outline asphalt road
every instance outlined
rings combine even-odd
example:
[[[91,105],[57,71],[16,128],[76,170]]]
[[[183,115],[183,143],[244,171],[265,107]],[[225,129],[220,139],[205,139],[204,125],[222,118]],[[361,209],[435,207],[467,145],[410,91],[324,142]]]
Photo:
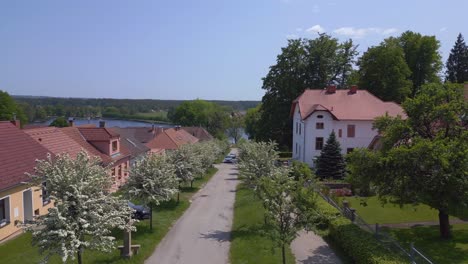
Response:
[[[191,205],[183,215],[174,225],[158,246],[152,256],[147,259],[144,263],[159,264],[219,264],[228,263],[228,259],[230,244],[230,233],[232,225],[233,211],[237,181],[237,170],[236,165],[230,164],[217,164],[218,171],[206,185],[198,192],[193,196]]]

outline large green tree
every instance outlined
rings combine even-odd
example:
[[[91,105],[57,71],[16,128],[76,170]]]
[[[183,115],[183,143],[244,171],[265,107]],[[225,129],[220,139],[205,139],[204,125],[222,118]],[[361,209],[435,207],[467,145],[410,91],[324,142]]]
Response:
[[[0,91],[0,120],[6,121],[10,121],[16,118],[16,119],[20,120],[22,124],[23,124],[27,123],[28,119],[23,110],[21,106],[15,102],[15,101],[8,93],[1,90]]]
[[[266,92],[262,99],[261,115],[257,131],[256,139],[266,141],[271,139],[277,142],[282,146],[290,146],[292,138],[292,122],[289,116],[292,101],[300,95],[306,88],[315,89],[322,89],[329,84],[336,84],[340,87],[345,84],[348,77],[352,69],[353,59],[357,53],[356,49],[351,40],[341,43],[337,39],[325,34],[321,34],[316,39],[301,39],[289,40],[287,46],[282,49],[281,54],[278,55],[276,64],[270,67],[268,74],[263,79],[263,88]]]
[[[412,83],[408,80],[411,74],[411,72],[405,61],[403,49],[394,42],[389,43],[384,41],[379,45],[368,49],[358,61],[359,69],[359,85],[360,87],[369,91],[373,94],[385,101],[392,101],[401,102],[410,94]]]
[[[423,84],[434,82],[440,82],[440,79],[438,75],[442,67],[441,55],[439,54],[440,43],[435,36],[428,36],[410,31],[405,31],[401,36],[396,39],[403,50],[406,62],[411,72],[410,79],[412,83],[411,97],[414,97]]]
[[[254,108],[251,108],[247,110],[244,120],[245,124],[245,131],[249,137],[249,139],[253,139],[255,140],[258,134],[257,132],[261,115],[261,104],[260,104]]]
[[[458,36],[453,48],[452,48],[448,59],[446,63],[446,80],[453,83],[463,83],[468,81],[468,47],[465,43],[461,32]]]
[[[212,134],[218,137],[222,137],[224,134],[227,127],[229,112],[218,104],[198,99],[191,101],[186,101],[179,105],[172,114],[172,121],[177,124],[185,126],[200,126],[204,127]]]
[[[359,162],[363,159],[367,160],[371,175],[365,176],[382,199],[401,204],[408,203],[423,203],[439,211],[440,234],[442,238],[450,238],[449,213],[452,208],[468,208],[468,134],[467,125],[468,107],[467,103],[463,98],[463,93],[460,85],[446,84],[431,84],[423,86],[414,99],[409,98],[402,104],[407,116],[406,120],[400,117],[382,117],[375,122],[375,126],[383,136],[383,147],[378,155],[369,154],[367,159],[365,151],[361,151],[358,158],[349,159],[349,163]],[[363,175],[362,170],[352,176],[356,178]],[[356,179],[354,183],[365,182]]]

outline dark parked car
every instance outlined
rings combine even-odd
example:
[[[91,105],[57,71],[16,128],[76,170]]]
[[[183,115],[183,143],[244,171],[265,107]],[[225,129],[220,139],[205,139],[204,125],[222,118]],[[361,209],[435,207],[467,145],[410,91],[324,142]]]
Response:
[[[136,205],[130,202],[128,202],[128,206],[131,208],[135,210],[132,215],[132,218],[140,220],[149,219],[150,217],[150,210],[147,206],[141,205]]]

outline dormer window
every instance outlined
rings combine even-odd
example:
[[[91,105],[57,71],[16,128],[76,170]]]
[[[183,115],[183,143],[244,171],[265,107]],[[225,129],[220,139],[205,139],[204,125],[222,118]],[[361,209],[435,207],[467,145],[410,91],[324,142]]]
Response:
[[[116,152],[118,149],[118,142],[117,141],[113,141],[112,144],[112,152]]]
[[[318,120],[319,119],[322,119],[323,117],[323,115],[317,115]]]

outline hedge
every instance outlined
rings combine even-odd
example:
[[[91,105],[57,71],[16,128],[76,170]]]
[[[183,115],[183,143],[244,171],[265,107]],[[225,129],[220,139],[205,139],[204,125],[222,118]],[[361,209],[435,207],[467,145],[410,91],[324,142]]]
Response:
[[[389,251],[385,248],[374,238],[372,234],[363,230],[359,227],[355,225],[348,219],[342,216],[337,209],[332,206],[322,199],[319,199],[317,203],[317,209],[324,219],[324,227],[327,227],[329,232],[329,236],[343,251],[347,255],[356,263],[375,264],[390,264],[409,263],[396,254]]]

